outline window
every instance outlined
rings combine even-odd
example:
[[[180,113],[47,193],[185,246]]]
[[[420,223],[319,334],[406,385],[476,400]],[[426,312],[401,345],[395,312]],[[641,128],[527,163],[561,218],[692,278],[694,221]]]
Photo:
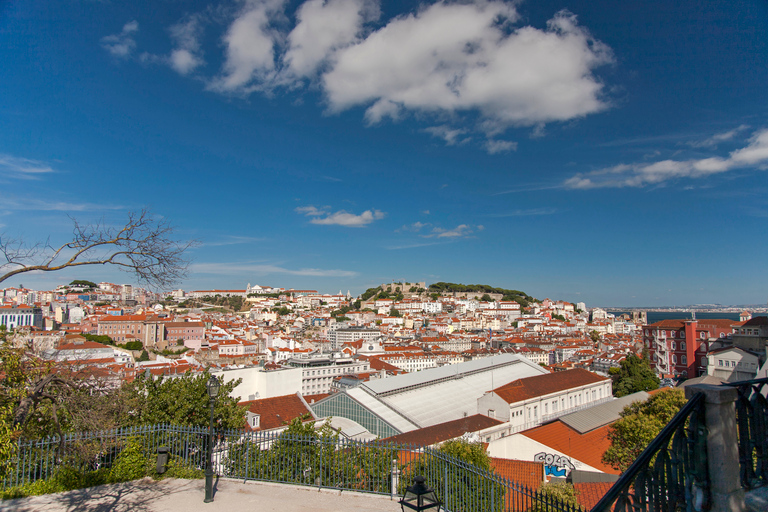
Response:
[[[718,366],[721,366],[722,368],[723,364],[723,360],[718,360]]]
[[[672,357],[672,362],[673,364],[677,364],[677,356],[673,354]]]
[[[674,350],[676,350],[676,342],[672,341],[671,345],[671,349]]]
[[[686,345],[684,341],[682,342],[681,342],[680,346],[681,350],[685,350],[686,349]]]
[[[687,357],[686,355],[682,355],[681,358],[681,363],[683,364],[687,364]]]

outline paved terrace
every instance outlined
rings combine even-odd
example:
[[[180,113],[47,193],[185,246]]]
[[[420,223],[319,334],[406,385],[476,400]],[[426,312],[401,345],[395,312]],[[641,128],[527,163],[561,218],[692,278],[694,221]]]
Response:
[[[386,496],[361,493],[268,483],[221,479],[215,484],[214,503],[204,503],[204,480],[167,479],[156,482],[151,479],[144,479],[135,481],[28,498],[0,501],[0,511],[27,512],[35,511],[56,512],[191,512],[293,512],[302,511],[325,512],[394,512],[400,510],[398,502]]]

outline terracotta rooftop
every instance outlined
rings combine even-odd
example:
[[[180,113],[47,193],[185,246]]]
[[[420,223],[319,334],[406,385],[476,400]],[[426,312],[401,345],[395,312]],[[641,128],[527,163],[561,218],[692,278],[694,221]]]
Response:
[[[537,462],[490,457],[492,470],[504,478],[514,482],[519,483],[533,490],[537,490],[544,481],[544,462]]]
[[[610,446],[610,442],[607,436],[610,424],[582,434],[559,420],[554,422],[527,430],[521,433],[525,436],[603,472],[613,474],[620,474],[620,472],[602,463],[601,458],[603,454]]]
[[[277,428],[288,423],[294,419],[309,414],[311,417],[311,412],[306,406],[297,393],[295,394],[257,400],[242,402],[238,405],[244,405],[248,407],[248,411],[260,415],[259,425],[261,425],[255,430],[267,430]]]
[[[501,421],[479,414],[407,432],[384,439],[388,442],[427,446],[459,437],[467,432],[474,432],[503,423]]]
[[[597,503],[608,491],[612,487],[613,483],[611,482],[583,482],[581,483],[575,483],[574,487],[578,493],[577,500],[581,506],[590,511]]]
[[[581,368],[519,379],[493,390],[498,396],[510,404],[536,397],[546,395],[560,391],[603,381],[610,380],[606,377],[602,377]]]

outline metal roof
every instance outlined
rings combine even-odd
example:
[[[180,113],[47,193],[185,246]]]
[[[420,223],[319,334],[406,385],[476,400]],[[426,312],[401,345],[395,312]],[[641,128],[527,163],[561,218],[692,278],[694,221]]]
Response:
[[[458,364],[421,371],[369,382],[347,391],[350,396],[400,431],[404,432],[477,414],[477,400],[485,393],[497,387],[521,378],[549,373],[538,365],[514,354],[505,354]]]
[[[642,391],[619,398],[568,414],[561,416],[557,419],[582,434],[611,423],[619,419],[621,411],[628,405],[634,402],[647,400],[650,395]]]

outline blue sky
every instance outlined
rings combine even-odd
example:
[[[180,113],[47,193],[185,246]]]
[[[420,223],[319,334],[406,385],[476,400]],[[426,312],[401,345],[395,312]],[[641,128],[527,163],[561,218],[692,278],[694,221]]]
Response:
[[[4,2],[0,9],[0,229],[6,235],[62,243],[71,232],[70,217],[119,224],[129,211],[147,207],[176,226],[178,237],[199,240],[183,289],[242,288],[248,283],[355,293],[393,279],[482,283],[523,290],[534,296],[617,306],[766,303],[768,200],[768,4],[761,1],[612,2],[573,0],[527,2],[422,3],[366,0],[224,1],[217,3],[168,1]],[[20,276],[2,284],[47,288],[72,278],[129,282],[129,277],[106,267],[86,271]]]

